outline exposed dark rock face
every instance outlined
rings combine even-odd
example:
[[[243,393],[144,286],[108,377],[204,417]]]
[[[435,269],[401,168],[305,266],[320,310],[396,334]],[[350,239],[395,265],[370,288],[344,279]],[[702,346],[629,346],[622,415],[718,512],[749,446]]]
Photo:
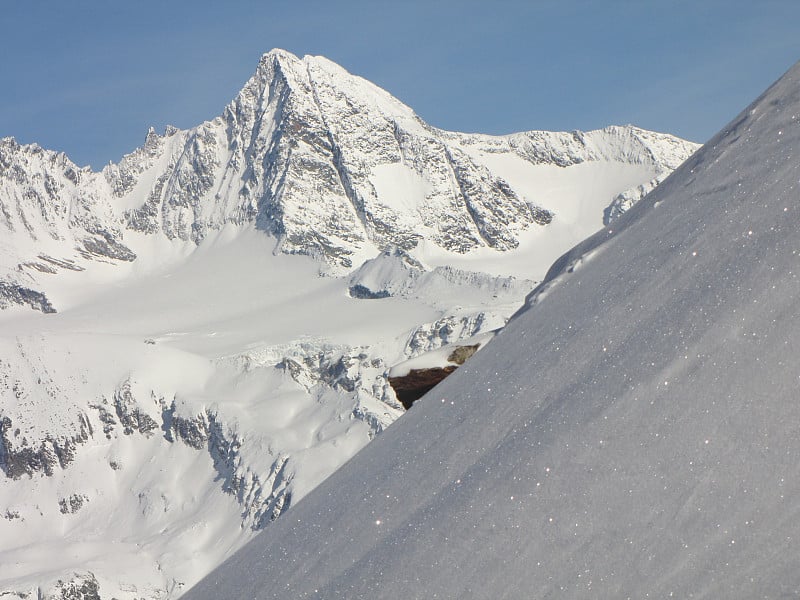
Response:
[[[141,410],[131,391],[131,384],[130,380],[125,380],[114,394],[114,405],[117,417],[122,425],[124,433],[128,435],[132,434],[135,430],[149,436],[159,427],[155,420],[147,414]]]
[[[32,594],[24,592],[12,591],[7,591],[3,592],[0,592],[0,598],[7,599],[20,598],[18,599],[26,600],[30,598],[33,598]]]
[[[44,294],[35,290],[17,285],[12,283],[0,281],[0,309],[6,308],[12,304],[26,305],[35,310],[38,310],[44,313],[55,313],[56,310]]]
[[[101,600],[99,585],[96,578],[93,573],[79,574],[76,573],[70,581],[59,580],[54,589],[46,598],[56,600]]]
[[[414,402],[424,395],[454,371],[476,352],[481,344],[472,345],[456,346],[447,357],[448,362],[455,363],[446,366],[422,369],[411,369],[406,375],[388,378],[389,383],[395,392],[398,399],[406,409],[410,409]]]
[[[480,344],[474,344],[472,345],[458,346],[452,351],[448,357],[448,361],[461,365],[479,349]]]
[[[79,248],[77,250],[87,258],[95,256],[130,262],[136,260],[136,254],[124,245],[114,239],[113,235],[105,231],[101,230],[94,233],[96,237],[91,237],[85,238],[82,242],[83,249]]]
[[[17,443],[17,439],[20,435],[19,429],[13,427],[11,419],[7,417],[0,418],[0,468],[9,478],[16,479],[24,475],[32,476],[36,472],[52,475],[56,466],[65,468],[74,460],[78,445],[86,442],[93,433],[90,422],[84,414],[78,414],[77,433],[70,437],[56,437],[48,436],[37,446],[30,445],[24,437]]]
[[[259,529],[277,518],[291,503],[290,485],[294,477],[288,455],[277,454],[268,473],[255,473],[245,464],[240,451],[243,443],[236,433],[225,426],[214,411],[206,410],[198,414],[180,414],[173,399],[169,404],[151,390],[143,398],[132,379],[126,378],[118,386],[110,399],[102,397],[88,407],[97,411],[92,417],[98,420],[106,440],[120,435],[151,437],[160,430],[170,443],[182,442],[193,449],[209,453],[223,490],[236,498],[242,506],[242,520],[254,529]],[[53,476],[58,467],[67,468],[74,459],[79,445],[89,440],[94,434],[89,416],[80,412],[72,434],[48,436],[32,442],[9,416],[0,414],[0,470],[10,479],[38,474]],[[57,499],[60,512],[66,515],[79,511],[89,499],[86,495],[74,494]],[[327,376],[343,385],[347,384],[347,363],[343,359],[328,366]],[[160,413],[148,413],[142,400],[149,397]],[[109,466],[116,471],[123,467],[115,460],[110,460]]]
[[[98,411],[98,417],[102,425],[102,429],[107,439],[112,439],[112,433],[117,422],[110,410],[110,406],[107,399],[103,397],[101,402],[96,404],[90,404],[89,407]]]
[[[209,410],[192,417],[178,415],[174,401],[168,406],[163,403],[161,428],[165,439],[171,442],[181,441],[195,450],[206,450],[209,454],[225,492],[236,497],[243,508],[242,517],[249,522],[252,529],[260,529],[276,519],[291,503],[290,483],[293,477],[288,468],[288,457],[278,455],[265,479],[244,465],[240,452],[242,443],[238,436],[223,425],[215,412]]]
[[[87,495],[73,494],[68,498],[61,498],[59,501],[59,507],[61,514],[73,514],[79,511],[83,507],[84,503],[88,501]]]
[[[350,287],[348,291],[350,297],[358,299],[380,299],[390,297],[391,294],[386,290],[382,290],[375,292],[365,286],[360,284],[357,284]]]
[[[419,399],[450,374],[455,371],[457,367],[452,366],[430,368],[426,369],[411,370],[407,375],[399,377],[390,377],[389,382],[403,406],[408,409],[412,406],[415,401]]]

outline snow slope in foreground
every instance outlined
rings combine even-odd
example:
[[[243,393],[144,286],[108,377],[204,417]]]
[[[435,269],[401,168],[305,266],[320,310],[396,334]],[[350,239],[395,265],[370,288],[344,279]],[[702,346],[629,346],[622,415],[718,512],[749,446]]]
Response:
[[[293,508],[292,513],[235,555],[185,596],[189,600],[220,598],[386,598],[653,597],[762,598],[795,597],[800,591],[796,544],[800,536],[800,404],[797,400],[800,381],[800,247],[798,189],[800,175],[800,68],[798,64],[673,175],[618,222],[577,247],[554,266],[546,282],[501,333],[469,363],[415,405],[407,415]]]

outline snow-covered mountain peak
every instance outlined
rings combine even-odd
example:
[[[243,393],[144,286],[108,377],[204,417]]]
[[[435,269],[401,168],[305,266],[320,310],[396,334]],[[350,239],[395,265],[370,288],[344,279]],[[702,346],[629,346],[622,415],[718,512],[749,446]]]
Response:
[[[296,80],[305,70],[305,66],[302,59],[287,51],[280,49],[274,49],[261,56],[256,69],[253,75],[244,86],[245,89],[253,82],[258,82],[263,88],[268,90],[275,83],[275,78],[282,78],[292,80]]]
[[[21,144],[12,136],[0,138],[0,151],[2,158],[0,165],[4,169],[9,169],[13,163],[21,165],[28,161],[44,166],[49,164],[59,168],[63,167],[72,169],[77,171],[84,170],[89,170],[88,167],[82,169],[73,163],[63,152],[59,152],[42,148],[38,143]]]
[[[262,54],[259,61],[259,66],[269,63],[279,62],[294,63],[298,63],[303,62],[301,58],[291,52],[281,48],[274,48]]]
[[[137,233],[197,244],[225,226],[251,224],[273,236],[280,253],[313,255],[334,273],[343,273],[388,248],[399,247],[424,261],[431,255],[464,255],[484,249],[499,253],[517,248],[523,239],[555,219],[555,225],[574,229],[576,205],[555,200],[550,187],[563,188],[555,179],[576,180],[570,172],[533,174],[538,167],[574,167],[590,163],[608,165],[619,173],[611,189],[599,192],[595,218],[605,209],[607,220],[622,212],[694,150],[695,144],[626,126],[594,132],[555,133],[535,131],[505,136],[451,133],[428,126],[411,109],[380,88],[320,56],[299,57],[280,49],[263,54],[253,75],[220,116],[186,131],[169,127],[162,135],[151,129],[141,147],[103,169],[101,177],[88,171],[77,181],[50,160],[50,205],[91,204],[107,217],[91,224],[71,217],[62,221],[64,231],[54,234],[50,223],[47,235],[63,242],[60,248],[47,249],[46,255],[86,268],[86,260],[127,260],[137,254]],[[10,195],[20,199],[4,211],[36,224],[42,210],[24,178],[18,178]],[[5,162],[33,159],[34,147],[24,150],[9,140],[4,147]],[[36,273],[0,275],[18,285],[35,283]],[[37,253],[20,254],[16,243],[17,260],[8,267],[36,262]],[[28,231],[32,239],[42,239],[42,232],[33,225],[15,229]],[[94,238],[91,252],[83,252],[85,238]]]
[[[0,359],[0,520],[13,534],[0,536],[0,590],[49,598],[65,585],[97,591],[100,598],[172,598],[279,515],[404,412],[388,380],[391,366],[487,335],[502,327],[559,254],[600,227],[612,207],[635,201],[697,147],[689,142],[629,127],[571,133],[531,132],[500,136],[446,132],[430,126],[384,90],[324,59],[276,50],[263,55],[252,76],[220,115],[189,129],[148,130],[141,146],[100,172],[77,168],[65,155],[6,138],[0,141],[0,310]]]
[[[353,74],[324,56],[314,55],[305,55],[301,58],[288,51],[276,48],[262,55],[252,79],[262,82],[268,87],[272,85],[276,77],[281,77],[291,84],[295,84],[294,91],[301,93],[313,93],[313,89],[323,83],[335,89],[337,94],[347,96],[352,100],[358,100],[362,103],[371,103],[384,112],[395,113],[403,117],[416,117],[412,109],[395,98],[391,94],[368,80]]]

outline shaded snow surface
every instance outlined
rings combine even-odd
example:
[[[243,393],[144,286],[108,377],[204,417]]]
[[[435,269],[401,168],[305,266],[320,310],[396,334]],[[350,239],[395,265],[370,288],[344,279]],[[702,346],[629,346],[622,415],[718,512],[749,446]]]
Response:
[[[408,414],[278,521],[185,596],[189,600],[216,598],[664,598],[795,598],[800,592],[798,545],[800,536],[800,248],[798,189],[800,166],[800,66],[796,66],[656,190],[616,223],[584,243],[551,270],[545,293],[533,293],[528,304],[481,353],[414,406]],[[591,261],[576,260],[591,252]]]

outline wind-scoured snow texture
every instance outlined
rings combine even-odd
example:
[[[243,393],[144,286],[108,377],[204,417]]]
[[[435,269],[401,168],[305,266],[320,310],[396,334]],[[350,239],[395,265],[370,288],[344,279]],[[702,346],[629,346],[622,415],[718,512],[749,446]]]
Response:
[[[800,452],[798,386],[800,374],[800,206],[797,201],[800,176],[800,66],[798,64],[657,189],[614,224],[564,256],[549,273],[546,284],[485,349],[423,399],[407,415],[292,509],[294,514],[251,543],[184,597],[190,600],[214,598],[551,598],[780,598],[797,596],[800,585],[795,541],[800,537]]]
[[[602,226],[603,212],[617,195],[662,175],[694,150],[694,144],[628,127],[567,134],[537,132],[500,137],[442,132],[423,123],[411,110],[375,86],[322,59],[274,51],[262,57],[256,72],[221,116],[190,130],[149,131],[143,146],[97,174],[72,164],[63,154],[0,140],[0,582],[0,595],[41,589],[41,597],[174,598],[278,517],[404,412],[388,381],[390,368],[438,349],[501,328],[559,254]]]

